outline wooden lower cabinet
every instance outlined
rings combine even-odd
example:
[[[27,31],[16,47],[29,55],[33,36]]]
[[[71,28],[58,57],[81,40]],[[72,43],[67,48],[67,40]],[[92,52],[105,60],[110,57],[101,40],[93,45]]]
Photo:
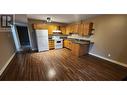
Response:
[[[49,48],[50,50],[55,48],[54,41],[55,40],[49,40]]]
[[[70,49],[71,51],[71,46],[72,42],[69,40],[64,40],[64,47]]]
[[[68,40],[64,40],[64,47],[67,48],[68,44]]]
[[[64,40],[64,47],[70,49],[73,55],[77,56],[78,57],[88,54],[89,50],[89,43],[86,42],[86,44],[81,44],[77,43],[79,44],[75,43],[74,43],[70,40]]]
[[[89,50],[89,44],[80,44],[72,43],[72,47],[71,50],[72,54],[78,57],[88,54]]]

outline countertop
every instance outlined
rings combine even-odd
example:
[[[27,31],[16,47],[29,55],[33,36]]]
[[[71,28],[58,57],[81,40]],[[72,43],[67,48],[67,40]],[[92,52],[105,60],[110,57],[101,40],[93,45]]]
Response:
[[[90,41],[81,40],[71,39],[70,38],[66,40],[70,40],[72,43],[84,45],[89,45],[90,43]]]
[[[92,37],[88,37],[90,36],[86,37],[74,36],[68,36],[68,38],[73,39],[80,40],[91,41]]]
[[[73,43],[77,44],[86,45],[94,44],[94,43],[91,39],[93,38],[91,37],[79,37],[67,36],[63,35],[59,37],[64,40],[69,40]],[[50,37],[49,35],[49,40],[53,40],[51,35]]]

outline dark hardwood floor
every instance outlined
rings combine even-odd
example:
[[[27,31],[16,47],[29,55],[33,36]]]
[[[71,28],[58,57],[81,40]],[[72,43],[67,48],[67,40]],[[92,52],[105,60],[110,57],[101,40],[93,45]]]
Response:
[[[0,80],[6,81],[16,81],[14,80],[21,81],[25,81],[30,80],[34,81],[34,80],[38,81],[38,80],[42,81],[55,80],[63,81],[64,80],[71,80],[75,81],[80,80],[95,80],[99,81],[108,80],[121,80],[127,76],[127,68],[123,67],[107,61],[100,59],[90,55],[88,55],[78,58],[72,55],[70,51],[64,48],[65,49],[52,50],[44,52],[38,53],[18,53],[11,62],[6,69],[2,75],[1,74]]]

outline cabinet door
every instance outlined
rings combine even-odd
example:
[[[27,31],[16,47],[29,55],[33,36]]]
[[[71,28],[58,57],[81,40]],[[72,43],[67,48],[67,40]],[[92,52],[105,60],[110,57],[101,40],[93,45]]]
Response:
[[[65,47],[71,50],[72,44],[72,42],[68,40],[64,40],[64,47]]]
[[[69,35],[70,33],[70,27],[68,25],[66,28],[66,34]]]
[[[68,47],[71,51],[72,47],[72,42],[70,41],[68,41]]]
[[[67,39],[67,46],[68,50],[70,46],[69,44],[69,41]]]
[[[65,26],[61,26],[60,29],[63,35],[64,34],[65,36],[66,32],[66,27]]]
[[[48,25],[46,24],[33,24],[32,26],[34,27],[32,28],[36,30],[37,29],[48,29]]]
[[[70,33],[74,33],[74,25],[70,25]]]
[[[75,24],[73,28],[74,29],[74,33],[78,33],[78,24]]]
[[[81,23],[83,24],[79,24],[78,27],[78,34],[81,36],[87,36],[91,34],[92,26],[93,28],[93,23]]]
[[[90,35],[93,27],[93,23],[84,23],[83,27],[82,36],[85,36]]]
[[[79,44],[72,43],[72,49],[71,50],[72,54],[78,57],[79,55]]]
[[[54,45],[54,40],[49,40],[49,49],[54,49],[55,48]]]
[[[71,33],[75,33],[75,27],[76,29],[75,24],[71,24],[73,25],[70,25],[70,29],[71,27],[70,31]]]
[[[89,25],[90,24],[87,23],[83,24],[83,27],[82,36],[85,36],[89,35]]]
[[[79,24],[78,27],[78,33],[81,37],[82,36],[83,30],[83,24]]]
[[[70,41],[68,39],[68,48],[69,50],[71,46],[70,45]]]
[[[57,30],[58,28],[58,26],[54,25],[48,25],[48,34],[53,34],[53,30]]]
[[[67,49],[68,45],[68,41],[66,40],[64,40],[64,47],[66,47]]]
[[[82,26],[82,36],[84,36],[88,35],[87,30],[87,26],[86,28],[87,25],[83,23]]]

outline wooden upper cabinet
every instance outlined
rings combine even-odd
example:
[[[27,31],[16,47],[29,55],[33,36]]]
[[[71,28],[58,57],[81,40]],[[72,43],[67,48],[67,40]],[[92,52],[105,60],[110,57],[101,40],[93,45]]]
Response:
[[[61,26],[60,29],[62,32],[62,34],[70,35],[68,34],[72,33],[77,33],[81,36],[86,36],[91,35],[92,30],[93,26],[93,23],[87,23],[75,24],[76,23],[65,26]],[[53,30],[55,30],[59,29],[59,26],[55,25],[43,24],[33,24],[33,28],[36,29],[48,29],[48,34],[53,34]]]
[[[90,35],[91,35],[92,30],[93,26],[93,23],[85,23],[84,26],[83,36]]]
[[[56,25],[44,24],[33,24],[33,29],[36,29],[34,30],[38,29],[42,30],[40,29],[47,29],[48,30],[48,34],[53,34],[53,30],[57,30],[58,28],[58,26]]]
[[[66,30],[66,34],[69,35],[71,30],[69,25],[68,27],[67,25]]]
[[[70,25],[69,28],[70,26],[70,33],[74,33],[74,25]]]
[[[63,35],[64,34],[65,36],[66,32],[66,27],[64,26],[60,26],[60,29]]]
[[[54,25],[49,25],[48,28],[48,34],[53,34],[53,30],[57,30],[58,28],[58,26]]]
[[[79,23],[77,24],[71,24],[67,26],[66,27],[66,32],[64,32],[68,35],[71,33],[77,33],[81,36],[86,36],[91,35],[92,30],[93,26],[93,23],[80,23],[82,24]]]
[[[74,33],[78,33],[78,24],[75,24],[73,28]]]
[[[83,24],[79,24],[78,27],[78,32],[80,36],[86,36],[91,35],[92,30],[93,26],[93,23],[81,23]]]
[[[36,29],[34,30],[39,29],[48,29],[48,25],[46,24],[33,24],[33,29]]]
[[[78,33],[78,24],[70,24],[72,25],[68,25],[66,28],[66,34],[74,33]]]
[[[83,36],[83,30],[84,32],[83,28],[84,30],[83,24],[78,24],[78,34],[81,36]]]

